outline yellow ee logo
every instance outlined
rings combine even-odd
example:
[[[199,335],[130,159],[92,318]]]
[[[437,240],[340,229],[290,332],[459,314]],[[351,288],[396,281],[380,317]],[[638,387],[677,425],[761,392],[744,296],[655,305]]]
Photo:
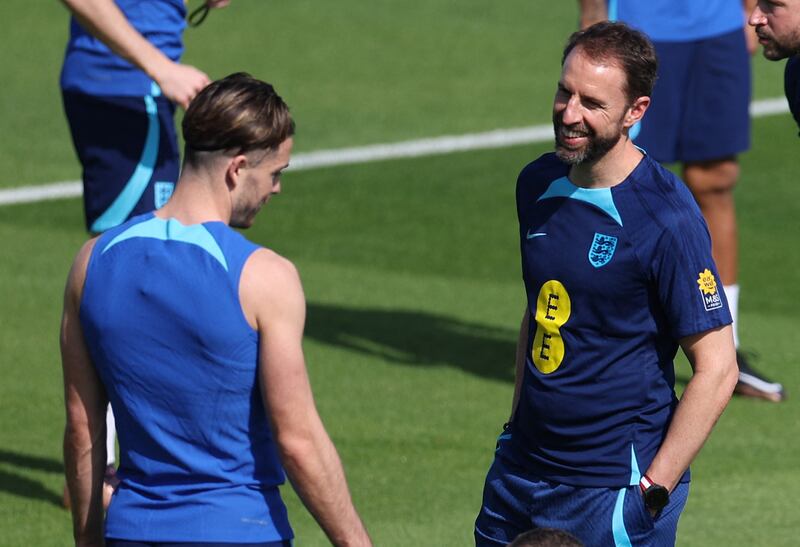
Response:
[[[565,351],[565,345],[559,329],[568,321],[571,311],[571,303],[569,295],[562,283],[556,280],[549,280],[543,284],[537,297],[535,319],[537,326],[531,352],[533,362],[537,369],[544,374],[549,374],[558,369],[564,359]]]
[[[714,275],[707,267],[703,272],[700,272],[697,281],[703,302],[704,308],[707,312],[722,308],[722,299],[719,293]]]

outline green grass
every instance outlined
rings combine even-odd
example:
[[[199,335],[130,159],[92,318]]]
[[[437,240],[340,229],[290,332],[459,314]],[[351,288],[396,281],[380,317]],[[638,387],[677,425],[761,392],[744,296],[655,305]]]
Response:
[[[300,270],[309,304],[305,351],[320,411],[342,456],[356,503],[378,545],[468,546],[497,432],[509,412],[515,333],[524,303],[515,226],[514,181],[520,166],[547,149],[544,145],[287,173],[282,194],[262,214],[248,236],[294,260]],[[275,82],[298,118],[300,151],[547,122],[561,44],[577,18],[573,2],[544,9],[516,0],[490,5],[472,0],[354,3],[236,1],[227,11],[214,12],[202,28],[188,32],[188,59],[217,76],[242,68]],[[796,129],[788,115],[756,120],[752,151],[742,156],[742,181],[737,191],[741,244],[741,335],[745,347],[760,352],[759,367],[785,384],[791,399],[779,406],[738,399],[731,404],[693,469],[692,493],[679,530],[680,546],[794,545],[800,521],[793,510],[793,493],[800,485],[795,459],[800,448],[798,343],[800,288],[800,205],[797,200]],[[0,349],[0,409],[0,546],[69,544],[70,516],[58,506],[63,481],[60,449],[63,414],[57,335],[63,283],[73,255],[85,238],[79,199],[0,207]],[[59,4],[7,0],[0,8],[8,31],[0,39],[11,75],[0,92],[4,121],[0,144],[1,187],[77,178],[78,174],[58,96],[57,73],[66,33],[66,14]],[[326,545],[325,539],[288,487],[283,488],[300,546]],[[780,65],[755,60],[757,98],[780,95]],[[685,381],[690,373],[682,360],[678,376]]]
[[[299,125],[296,152],[548,123],[563,44],[577,23],[577,2],[556,3],[545,8],[525,0],[486,2],[475,0],[409,0],[405,2],[344,0],[333,3],[311,0],[274,1],[260,0],[235,0],[228,8],[213,12],[201,27],[187,30],[185,62],[196,65],[215,78],[243,69],[274,84],[293,110]],[[80,175],[61,106],[58,79],[68,28],[67,10],[56,2],[32,2],[25,0],[4,0],[0,5],[0,17],[5,23],[0,43],[7,75],[0,93],[3,130],[0,134],[0,188],[77,179]],[[758,55],[754,60],[754,97],[774,97],[782,94],[782,63],[768,63]]]

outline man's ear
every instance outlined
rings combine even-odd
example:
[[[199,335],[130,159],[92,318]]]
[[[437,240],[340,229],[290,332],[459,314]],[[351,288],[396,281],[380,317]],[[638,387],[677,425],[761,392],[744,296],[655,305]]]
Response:
[[[643,96],[636,99],[628,109],[623,124],[625,128],[630,128],[642,119],[651,101],[650,97]]]
[[[233,191],[239,184],[241,177],[241,172],[248,164],[246,156],[242,154],[238,154],[229,160],[225,175],[226,184],[228,187],[229,191]]]

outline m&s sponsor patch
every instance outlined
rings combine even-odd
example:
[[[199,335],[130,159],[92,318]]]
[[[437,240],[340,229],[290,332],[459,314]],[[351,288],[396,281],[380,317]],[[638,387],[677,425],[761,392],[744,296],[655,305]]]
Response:
[[[722,299],[714,276],[709,269],[706,269],[700,273],[697,281],[703,302],[704,307],[706,311],[710,311],[718,309],[722,307]]]

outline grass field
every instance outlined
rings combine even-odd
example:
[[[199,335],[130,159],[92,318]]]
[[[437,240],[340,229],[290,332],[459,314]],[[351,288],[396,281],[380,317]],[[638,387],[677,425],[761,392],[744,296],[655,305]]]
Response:
[[[514,181],[520,166],[549,148],[541,145],[287,173],[282,195],[270,204],[248,236],[294,260],[301,271],[308,301],[306,352],[320,411],[344,461],[355,500],[378,546],[463,546],[471,543],[471,531],[496,435],[510,408],[515,332],[523,305],[513,199]],[[561,45],[578,17],[571,1],[542,8],[519,0],[490,4],[474,1],[342,2],[236,0],[228,10],[213,14],[202,28],[187,32],[187,59],[217,76],[243,69],[274,82],[292,107],[298,123],[298,150],[303,151],[547,123]],[[788,114],[755,120],[752,150],[742,157],[743,178],[737,193],[741,243],[741,331],[744,347],[760,352],[759,367],[785,384],[791,398],[781,406],[735,399],[693,468],[692,493],[679,530],[680,546],[796,546],[800,522],[792,502],[798,486],[800,351],[798,343],[800,288],[800,205],[797,199],[797,131]],[[71,540],[69,515],[60,508],[63,411],[57,337],[63,283],[71,258],[85,237],[79,199],[0,207],[0,349],[0,546],[66,546]],[[59,4],[8,0],[0,8],[8,31],[0,38],[9,79],[0,93],[4,124],[0,139],[0,188],[78,178],[79,174],[60,106],[56,79],[66,33],[66,16]],[[327,543],[288,486],[284,490],[300,547]],[[781,94],[780,66],[755,59],[757,99]],[[690,375],[682,360],[678,372],[681,386]]]

